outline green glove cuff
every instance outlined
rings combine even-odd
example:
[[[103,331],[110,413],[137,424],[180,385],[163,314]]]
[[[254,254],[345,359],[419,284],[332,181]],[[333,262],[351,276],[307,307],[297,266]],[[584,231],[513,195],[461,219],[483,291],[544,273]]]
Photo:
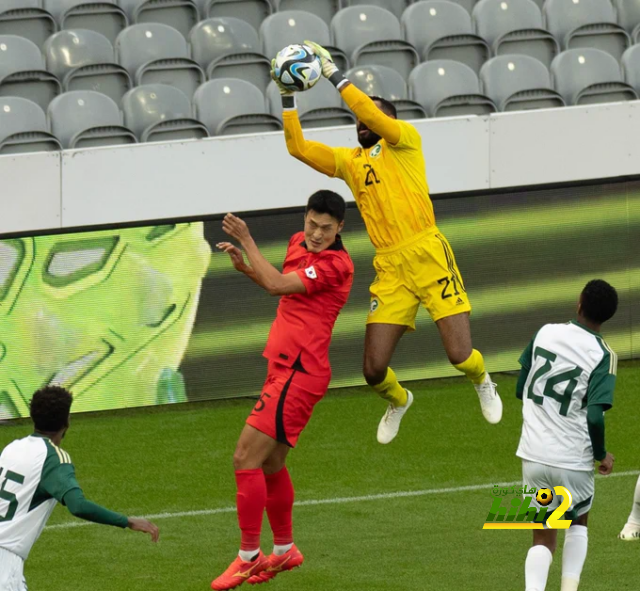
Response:
[[[338,69],[335,73],[330,76],[329,81],[339,90],[343,85],[349,81]]]
[[[284,95],[281,97],[282,101],[282,106],[284,110],[295,110],[296,108],[296,104],[295,95],[291,94],[293,95]]]

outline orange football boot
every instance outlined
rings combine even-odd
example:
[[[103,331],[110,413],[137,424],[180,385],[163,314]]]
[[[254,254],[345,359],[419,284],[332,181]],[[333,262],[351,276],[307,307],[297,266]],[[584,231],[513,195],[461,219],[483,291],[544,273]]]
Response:
[[[266,556],[260,551],[257,558],[251,562],[245,561],[239,556],[233,561],[226,571],[211,583],[211,588],[216,591],[222,591],[236,588],[252,577],[257,575],[270,565]]]
[[[289,551],[282,555],[271,554],[267,559],[268,563],[266,568],[259,573],[250,577],[247,582],[252,585],[265,583],[277,576],[281,572],[288,571],[303,565],[304,557],[294,544]]]

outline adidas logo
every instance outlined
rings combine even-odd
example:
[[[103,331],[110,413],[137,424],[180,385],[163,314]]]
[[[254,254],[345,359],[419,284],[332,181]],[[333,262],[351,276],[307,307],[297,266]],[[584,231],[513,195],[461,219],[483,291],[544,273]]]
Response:
[[[456,305],[463,305],[464,303],[464,302],[461,297],[458,297],[457,302],[456,300]]]

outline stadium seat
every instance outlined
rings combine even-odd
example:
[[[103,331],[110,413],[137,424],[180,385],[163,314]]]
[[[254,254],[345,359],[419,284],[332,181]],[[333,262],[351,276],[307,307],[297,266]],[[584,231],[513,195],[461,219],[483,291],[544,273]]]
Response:
[[[119,64],[127,69],[136,85],[147,84],[165,84],[174,86],[183,92],[191,98],[197,87],[205,81],[204,72],[197,63],[190,59],[189,47],[184,37],[175,29],[164,24],[154,23],[131,25],[121,33],[116,40],[116,52]]]
[[[194,104],[197,118],[207,126],[211,135],[228,135],[244,133],[252,133],[282,130],[282,125],[278,117],[268,113],[266,108],[264,95],[253,85],[247,81],[230,78],[210,81],[200,87],[194,97]]]
[[[332,21],[331,26],[334,43],[348,55],[353,66],[370,64],[383,65],[394,68],[406,79],[411,71],[419,62],[419,55],[413,46],[402,38],[402,33],[400,23],[396,17],[385,9],[375,6],[356,6],[345,8],[338,12]]]
[[[207,79],[212,80],[230,78],[235,78],[247,81],[255,85],[263,94],[271,81],[270,73],[271,69],[270,60],[260,53],[252,52],[240,53],[225,55],[213,61],[207,68]]]
[[[199,12],[194,0],[119,0],[121,6],[127,13],[130,24],[145,23],[161,23],[172,27],[181,32],[186,39],[191,30],[199,20]]]
[[[220,17],[203,20],[192,29],[189,38],[193,58],[205,71],[211,62],[223,56],[236,53],[255,52],[260,52],[260,42],[257,32],[245,21],[232,17]]]
[[[623,26],[632,37],[635,43],[637,35],[640,30],[640,0],[614,0],[616,11],[617,9],[618,23]]]
[[[622,60],[622,64],[625,76],[625,81],[634,88],[640,96],[640,45],[634,45],[623,54]]]
[[[379,96],[393,102],[397,110],[399,119],[417,119],[426,117],[426,112],[417,102],[409,100],[406,81],[400,74],[391,68],[383,66],[370,65],[353,68],[346,73],[347,78],[358,88],[370,96]]]
[[[340,0],[275,0],[274,5],[277,11],[295,10],[299,10],[313,14],[323,19],[327,25],[330,25],[332,19],[340,9]]]
[[[564,49],[571,49],[584,47],[600,49],[609,53],[618,60],[631,43],[629,35],[616,21],[616,15],[610,0],[546,0],[543,9],[548,29],[553,33],[560,42]]]
[[[436,117],[468,115],[485,115],[496,112],[496,108],[494,104],[488,97],[481,93],[479,80],[475,72],[468,66],[460,62],[449,60],[435,60],[421,64],[413,71],[410,77],[409,83],[412,98],[422,105],[430,116]]]
[[[490,57],[490,50],[487,42],[474,33],[470,14],[454,3],[447,0],[425,0],[417,3],[409,7],[405,12],[402,20],[407,40],[417,48],[424,61],[436,59],[449,59],[462,62],[478,72],[483,63]]]
[[[331,36],[328,25],[318,16],[298,10],[292,10],[275,13],[264,20],[260,28],[260,35],[262,42],[262,48],[265,55],[272,59],[284,47],[291,44],[301,43],[305,40],[312,40],[324,46],[331,46]]]
[[[118,104],[125,93],[133,87],[131,78],[126,69],[116,63],[114,49],[108,39],[99,33],[93,31],[79,29],[62,31],[51,36],[45,44],[44,49],[48,71],[55,75],[61,81],[64,91],[81,90],[94,90],[108,96]]]
[[[160,84],[150,84],[136,87],[127,93],[123,98],[122,104],[124,113],[125,125],[134,132],[140,141],[144,142],[195,139],[200,139],[209,136],[206,126],[192,117],[191,101],[183,92],[176,88]]]
[[[273,12],[273,8],[269,0],[201,0],[203,8],[202,13],[204,17],[234,17],[247,21],[257,32],[263,20]]]
[[[494,55],[517,54],[529,55],[539,60],[549,67],[553,59],[560,51],[560,47],[553,35],[544,29],[542,15],[540,10],[533,0],[482,0],[474,7],[473,16],[477,33],[489,43],[492,47]]]
[[[90,30],[103,34],[112,44],[121,31],[128,26],[128,19],[124,10],[120,8],[116,0],[45,0],[44,7],[56,18],[60,29],[83,29]]]
[[[0,96],[14,96],[29,99],[45,110],[51,100],[61,92],[61,85],[57,78],[46,70],[45,63],[39,48],[32,42],[25,38],[11,35],[0,35]]]
[[[552,63],[551,68],[555,88],[563,97],[568,105],[577,105],[619,101],[636,100],[638,96],[631,86],[624,82],[620,65],[610,54],[598,49],[586,48],[568,50],[557,56]]]
[[[483,90],[492,100],[500,111],[528,110],[545,108],[564,107],[565,103],[561,96],[554,90],[549,72],[545,66],[537,59],[524,55],[495,56],[483,65],[480,74]]]
[[[48,107],[48,118],[51,129],[55,136],[59,138],[64,149],[70,149],[136,143],[137,141],[133,133],[122,125],[122,115],[116,103],[105,95],[92,91],[71,91],[56,97]]]
[[[14,35],[26,38],[41,47],[49,36],[57,31],[57,25],[54,18],[50,13],[43,9],[40,0],[0,0],[0,35]]]
[[[321,79],[313,89],[302,93],[298,93],[296,101],[299,117],[303,128],[324,127],[353,124],[357,120],[352,112],[345,108],[339,93],[327,80]],[[282,112],[281,96],[277,86],[272,81],[267,90],[267,98],[271,114],[281,119]]]
[[[457,4],[463,8],[471,15],[475,6],[479,0],[447,0],[453,2]]]
[[[404,11],[414,0],[342,0],[342,6],[344,7],[365,5],[381,7],[391,12],[399,19],[401,18]]]
[[[63,149],[58,140],[49,132],[44,111],[35,103],[26,99],[15,97],[1,97],[0,102],[0,155],[28,152],[57,151]]]

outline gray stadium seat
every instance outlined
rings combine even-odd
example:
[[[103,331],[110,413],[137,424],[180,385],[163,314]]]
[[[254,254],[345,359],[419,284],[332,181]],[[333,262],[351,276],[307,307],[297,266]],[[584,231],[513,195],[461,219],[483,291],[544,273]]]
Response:
[[[245,52],[226,55],[214,60],[208,67],[206,72],[208,80],[213,80],[229,78],[235,78],[247,81],[258,87],[263,94],[271,81],[270,70],[271,72],[271,63],[269,59],[260,53],[252,52]]]
[[[339,93],[326,79],[321,79],[316,86],[308,91],[297,93],[296,101],[299,117],[303,128],[324,127],[353,124],[357,120],[352,112],[345,108]],[[280,118],[282,110],[280,93],[277,86],[272,81],[267,90],[267,98],[271,114]]]
[[[585,47],[600,49],[609,53],[619,60],[624,52],[631,44],[629,35],[616,21],[616,15],[610,0],[546,0],[543,10],[548,28],[561,43],[564,49],[571,49]]]
[[[172,27],[181,32],[186,39],[190,31],[199,20],[198,8],[193,0],[119,0],[121,6],[127,13],[130,23],[161,23]]]
[[[588,104],[619,101],[634,100],[639,97],[629,84],[624,83],[620,65],[610,54],[601,50],[591,48],[570,49],[557,56],[552,63],[551,68],[555,88],[563,97],[568,105]]]
[[[515,54],[522,54],[531,56],[541,61],[548,67],[553,59],[560,51],[559,43],[549,32],[544,29],[542,14],[539,8],[533,0],[482,0],[474,7],[473,16],[476,27],[476,32],[488,42],[492,47],[494,55]]]
[[[478,78],[475,72],[468,66],[460,62],[449,60],[434,60],[420,65],[412,72],[409,82],[412,98],[422,105],[430,116],[437,117],[467,115],[485,115],[495,112],[496,108],[493,102],[481,92]]]
[[[83,29],[90,30],[103,34],[112,44],[120,32],[129,25],[125,11],[119,7],[117,0],[45,0],[44,7],[56,18],[60,29]]]
[[[57,151],[63,149],[58,140],[49,132],[44,111],[36,104],[26,99],[15,97],[2,97],[0,101],[0,155],[28,152]]]
[[[197,118],[207,126],[211,135],[227,135],[282,130],[282,124],[277,117],[268,113],[266,108],[264,95],[252,84],[243,80],[229,78],[210,81],[200,87],[194,97],[194,104]]]
[[[640,0],[614,0],[615,7],[617,11],[618,23],[623,26],[632,37],[635,43],[637,35],[640,30]]]
[[[209,136],[206,126],[192,117],[191,101],[183,92],[176,88],[160,84],[152,84],[137,87],[128,92],[123,98],[122,104],[126,126],[134,132],[140,141],[144,142],[195,139],[200,139]]]
[[[483,89],[501,111],[527,110],[545,108],[564,107],[565,103],[561,96],[554,90],[549,72],[545,66],[537,59],[524,55],[510,55],[508,56],[498,56],[491,59],[483,65],[480,74]]]
[[[41,0],[0,0],[0,35],[14,35],[24,37],[35,43],[38,47],[42,47],[47,38],[57,30],[57,25],[53,16],[42,8]]]
[[[45,110],[51,100],[61,92],[61,85],[57,78],[50,73],[46,71],[44,60],[39,48],[32,42],[25,38],[11,35],[0,35],[0,96],[16,96],[31,100]]]
[[[58,137],[65,149],[83,148],[112,145],[137,143],[133,133],[122,125],[122,115],[116,103],[105,95],[92,91],[73,91],[61,95],[52,101],[48,108],[48,118],[52,132]]]
[[[436,59],[449,59],[462,62],[478,72],[483,63],[490,57],[490,50],[487,42],[474,33],[470,14],[461,7],[454,3],[446,0],[425,0],[417,3],[409,7],[405,12],[402,20],[407,40],[415,45],[424,61]]]
[[[389,66],[397,70],[406,79],[411,71],[419,62],[419,55],[411,44],[403,40],[400,23],[396,17],[385,9],[375,6],[356,6],[345,8],[338,12],[332,20],[331,27],[334,43],[349,55],[352,66],[372,64]]]
[[[258,35],[254,28],[244,21],[233,17],[220,17],[207,19],[199,23],[192,30],[189,37],[193,59],[205,70],[211,62],[223,56],[235,53],[254,52],[260,52],[260,43]]]
[[[233,17],[242,19],[249,23],[256,31],[259,30],[262,21],[273,12],[273,8],[269,0],[200,0],[203,8],[201,11],[204,17]]]
[[[393,102],[397,110],[399,119],[416,119],[426,117],[426,112],[418,103],[409,99],[407,88],[407,84],[402,76],[393,69],[384,66],[368,65],[353,68],[346,73],[346,77],[358,88],[370,96],[379,96]]]
[[[165,84],[177,87],[190,98],[199,85],[205,81],[204,71],[190,58],[189,47],[184,37],[175,29],[165,24],[153,23],[145,23],[130,26],[121,33],[116,41],[116,53],[120,64],[127,69],[136,84]]]
[[[640,95],[640,45],[634,45],[625,52],[622,58],[622,64],[625,76],[625,81],[635,89]]]
[[[414,0],[342,0],[342,6],[344,7],[364,5],[371,5],[380,7],[390,11],[399,19],[401,18],[404,11]]]
[[[93,31],[79,29],[62,31],[53,35],[46,41],[44,49],[48,71],[54,74],[62,82],[64,91],[81,90],[93,90],[109,96],[118,104],[125,93],[133,87],[132,81],[126,69],[116,63],[114,49],[108,39],[102,35]]]
[[[327,25],[330,25],[332,18],[340,9],[340,0],[275,0],[274,5],[277,11],[294,10],[299,10],[313,14],[323,19]]]
[[[479,0],[448,0],[457,4],[463,8],[471,15],[475,6]]]

